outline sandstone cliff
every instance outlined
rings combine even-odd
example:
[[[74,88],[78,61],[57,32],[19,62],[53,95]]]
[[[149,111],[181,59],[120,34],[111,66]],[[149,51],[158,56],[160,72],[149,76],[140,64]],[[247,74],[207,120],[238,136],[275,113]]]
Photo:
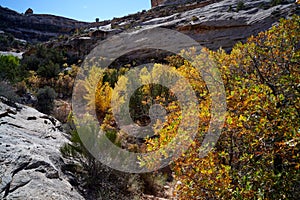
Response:
[[[30,42],[48,41],[50,38],[54,38],[60,36],[58,35],[70,34],[70,32],[74,32],[77,28],[85,27],[89,25],[89,23],[83,22],[78,21],[62,17],[52,15],[36,14],[21,14],[11,10],[7,8],[0,7],[0,30],[13,34],[15,37],[26,40]]]
[[[205,0],[190,4],[182,4],[156,7],[148,11],[144,11],[134,14],[100,23],[103,25],[95,26],[85,30],[85,33],[69,38],[63,41],[56,41],[46,44],[50,47],[57,47],[66,51],[71,55],[82,59],[96,46],[98,42],[120,33],[125,32],[129,34],[148,29],[159,27],[176,30],[189,36],[195,40],[201,45],[213,50],[222,48],[229,52],[235,43],[239,41],[245,42],[247,38],[260,32],[268,29],[281,18],[285,18],[295,14],[299,14],[299,6],[293,1],[283,1],[277,5],[272,4],[270,0],[244,0],[243,6],[239,6],[240,0]],[[135,57],[141,56],[135,52]],[[145,55],[145,52],[140,53]]]
[[[202,45],[214,50],[221,47],[229,51],[237,41],[245,41],[249,36],[254,35],[269,28],[281,18],[290,16],[296,13],[300,13],[299,5],[295,4],[295,0],[282,0],[281,3],[275,4],[270,0],[243,0],[243,6],[238,5],[241,0],[180,0],[170,3],[171,1],[166,0],[159,2],[164,6],[159,6],[149,10],[140,12],[123,17],[96,23],[87,23],[50,15],[35,15],[37,14],[23,15],[8,9],[0,7],[0,30],[11,33],[18,38],[33,41],[46,41],[61,35],[70,36],[60,41],[54,41],[48,45],[52,47],[58,46],[81,59],[96,46],[97,41],[105,39],[113,35],[126,31],[135,31],[157,27],[161,27],[170,29],[177,30],[190,36]],[[74,35],[76,29],[82,31]]]
[[[153,7],[160,6],[175,5],[183,4],[194,3],[206,1],[207,0],[151,0],[151,6]]]

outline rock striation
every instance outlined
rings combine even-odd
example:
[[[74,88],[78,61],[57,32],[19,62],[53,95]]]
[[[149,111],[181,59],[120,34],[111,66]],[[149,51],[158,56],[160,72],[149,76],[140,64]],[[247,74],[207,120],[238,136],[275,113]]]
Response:
[[[154,7],[161,6],[176,5],[183,4],[202,2],[207,0],[151,0],[151,4],[152,8]]]
[[[243,0],[243,6],[238,6],[241,1],[239,0],[207,0],[205,1],[193,1],[193,4],[176,5],[153,9],[158,14],[163,11],[170,14],[163,16],[154,16],[147,19],[147,17],[140,17],[146,19],[135,25],[141,29],[157,27],[167,28],[179,31],[188,35],[204,46],[209,48],[215,50],[221,47],[229,51],[238,40],[244,42],[247,38],[260,32],[268,29],[281,18],[291,16],[292,14],[299,13],[299,6],[293,1],[284,1],[277,5],[272,4],[270,0]]]
[[[60,200],[73,199],[84,199],[70,183],[70,177],[65,174],[62,169],[67,163],[60,153],[60,148],[64,143],[68,142],[66,135],[62,132],[60,123],[54,118],[41,113],[34,109],[20,104],[13,103],[0,96],[0,199],[54,199]]]
[[[75,32],[75,29],[89,26],[90,23],[82,22],[71,19],[66,18],[52,15],[40,14],[21,14],[12,10],[0,6],[0,30],[9,33],[13,34],[17,38],[19,38],[30,42],[34,42],[47,41],[51,38],[57,37],[61,35],[68,35],[72,32]]]
[[[260,32],[268,29],[277,22],[281,18],[287,18],[294,14],[300,14],[300,6],[294,1],[282,1],[276,5],[272,4],[270,0],[243,0],[243,6],[238,6],[241,0],[205,0],[203,1],[192,1],[193,3],[171,5],[165,6],[159,6],[149,10],[103,22],[98,26],[91,27],[85,30],[84,35],[89,37],[76,36],[64,41],[56,41],[47,43],[48,47],[53,48],[57,47],[82,60],[98,43],[117,34],[123,33],[132,34],[133,38],[137,32],[157,27],[175,30],[185,34],[191,37],[201,45],[215,51],[220,48],[230,51],[235,44],[240,41],[245,42],[247,38],[252,35],[256,35]],[[143,54],[142,60],[145,60],[147,52],[146,53],[141,50],[141,53],[134,52],[131,56],[138,57]]]
[[[244,42],[247,38],[260,32],[268,29],[281,18],[285,18],[300,13],[299,3],[298,5],[295,0],[283,0],[277,3],[270,0],[175,0],[153,0],[152,4],[158,5],[147,11],[140,12],[123,17],[96,23],[87,23],[50,15],[35,15],[37,14],[23,15],[8,9],[0,7],[0,30],[11,33],[16,37],[22,39],[36,41],[46,41],[53,37],[65,34],[70,36],[63,39],[59,39],[46,44],[50,47],[59,47],[73,55],[77,56],[81,59],[97,45],[97,42],[108,38],[116,34],[123,32],[135,31],[158,27],[166,28],[179,31],[186,34],[194,39],[202,45],[216,51],[221,47],[226,50],[229,51],[238,40]],[[75,34],[71,34],[76,30],[82,30]]]
[[[240,11],[238,5],[239,0],[226,0],[218,2],[213,1],[213,3],[181,13],[177,17],[175,14],[174,19],[170,19],[163,20],[160,24],[160,26],[173,28],[190,36],[202,45],[211,49],[215,50],[221,47],[226,50],[230,50],[238,41],[245,42],[247,38],[252,35],[256,35],[260,32],[268,29],[281,18],[286,18],[298,12],[299,14],[299,4],[298,6],[293,2],[288,2],[274,6],[272,6],[268,0],[244,0],[244,6]],[[144,25],[148,23],[154,25],[156,20],[148,22],[144,22]]]

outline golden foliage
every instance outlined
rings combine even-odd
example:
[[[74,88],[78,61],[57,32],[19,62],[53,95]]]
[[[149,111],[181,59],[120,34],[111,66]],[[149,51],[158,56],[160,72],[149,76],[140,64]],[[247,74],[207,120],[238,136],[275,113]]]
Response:
[[[199,117],[200,121],[197,139],[186,153],[172,165],[179,183],[175,192],[178,199],[298,199],[300,195],[299,189],[300,175],[300,122],[299,118],[300,102],[300,52],[299,48],[300,40],[300,16],[295,16],[288,20],[281,20],[279,24],[268,31],[258,34],[258,36],[249,38],[248,42],[244,44],[238,43],[229,55],[222,50],[210,53],[211,58],[215,60],[221,73],[225,86],[227,98],[227,115],[222,134],[214,150],[207,157],[199,158],[201,142],[207,131],[207,127],[210,119],[210,97],[204,83],[199,77],[196,70],[188,63],[177,62],[171,59],[172,63],[182,63],[178,69],[190,82],[198,96],[200,112]],[[170,114],[171,119],[165,122],[163,129],[159,131],[160,138],[148,139],[147,147],[150,151],[162,148],[176,133],[181,113],[177,112]]]

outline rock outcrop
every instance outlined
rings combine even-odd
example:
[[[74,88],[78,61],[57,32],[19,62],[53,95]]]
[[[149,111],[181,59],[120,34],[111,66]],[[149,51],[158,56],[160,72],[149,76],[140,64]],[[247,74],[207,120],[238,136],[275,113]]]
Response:
[[[69,199],[84,199],[70,183],[71,178],[65,174],[62,170],[66,163],[60,153],[60,146],[69,141],[62,131],[60,131],[60,123],[55,119],[39,112],[32,108],[19,104],[13,103],[0,96],[0,199],[43,199],[47,200],[52,199],[62,200]]]
[[[73,32],[78,28],[86,27],[90,25],[90,23],[82,22],[62,17],[52,15],[38,14],[21,14],[7,8],[0,7],[0,30],[13,34],[17,38],[19,38],[30,42],[34,42],[47,41],[51,38],[59,37],[57,36],[62,35],[68,35]]]
[[[140,19],[147,19],[139,22],[135,23],[133,27],[139,27],[139,29],[158,27],[162,27],[177,30],[190,36],[202,45],[211,49],[215,50],[221,47],[229,51],[237,41],[244,41],[249,37],[269,28],[281,18],[291,16],[292,14],[299,13],[299,5],[296,5],[295,1],[284,1],[277,5],[272,4],[270,0],[244,0],[243,6],[238,6],[240,1],[241,0],[207,0],[205,1],[194,1],[194,4],[189,4],[173,6],[168,6],[154,9],[157,14],[161,13],[163,11],[170,14],[164,16],[160,16],[146,17],[141,16]],[[121,24],[123,21],[119,21]]]
[[[158,27],[176,30],[189,36],[198,42],[199,44],[212,50],[216,50],[222,48],[229,52],[238,41],[245,42],[247,38],[260,32],[268,29],[277,22],[281,18],[285,18],[295,14],[299,14],[300,8],[294,1],[283,1],[277,5],[272,4],[270,0],[244,0],[243,6],[238,6],[241,0],[206,0],[202,1],[195,1],[194,3],[163,6],[156,7],[148,11],[144,11],[131,15],[120,18],[115,18],[111,21],[101,22],[102,26],[96,26],[85,30],[85,35],[90,37],[75,36],[63,41],[56,41],[46,44],[51,48],[57,47],[82,60],[96,45],[100,41],[106,39],[116,34],[124,32],[132,33]],[[134,52],[135,55],[130,55],[136,57],[140,55]],[[146,53],[141,50],[141,54],[145,55]],[[145,60],[145,56],[140,59]]]
[[[33,14],[27,15],[23,15],[10,10],[0,7],[0,29],[12,34],[18,38],[27,40],[46,41],[50,38],[65,34],[67,35],[71,32],[77,29],[85,31],[59,41],[55,41],[48,43],[49,47],[58,47],[77,56],[81,59],[97,45],[97,41],[105,39],[121,32],[141,30],[157,27],[161,27],[170,29],[177,30],[188,35],[204,46],[214,50],[218,49],[221,47],[229,51],[237,41],[245,41],[249,36],[254,35],[269,28],[281,18],[290,16],[296,13],[300,14],[299,4],[294,0],[283,0],[278,3],[268,0],[178,0],[174,1],[164,0],[153,0],[152,3],[159,5],[149,10],[126,16],[96,23],[87,23],[50,15],[39,15]]]
[[[183,4],[194,3],[206,1],[207,0],[151,0],[151,4],[152,8],[157,6],[161,6],[176,5]]]
[[[255,1],[251,0],[244,0],[244,7],[240,11],[238,5],[239,0],[225,0],[219,2],[210,4],[206,6],[183,12],[179,16],[174,15],[174,19],[170,18],[162,21],[159,26],[173,28],[190,36],[202,45],[211,49],[215,50],[221,47],[226,50],[230,50],[234,44],[241,40],[243,42],[252,35],[256,35],[260,32],[268,29],[281,18],[285,18],[299,11],[299,7],[293,2],[288,2],[274,6],[270,5],[269,0],[259,0]],[[144,24],[155,25],[156,20],[148,22],[144,22]]]

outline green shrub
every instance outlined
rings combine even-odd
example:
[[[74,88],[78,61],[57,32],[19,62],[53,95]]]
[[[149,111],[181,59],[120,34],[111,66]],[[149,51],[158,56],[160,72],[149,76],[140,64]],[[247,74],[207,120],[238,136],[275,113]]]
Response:
[[[60,68],[64,63],[65,62],[63,54],[63,52],[56,49],[50,49],[43,46],[37,46],[36,48],[31,50],[31,54],[29,55],[25,55],[22,61],[22,65],[27,71],[31,70],[36,71],[39,76],[42,77],[47,78],[51,78],[56,77],[59,73],[61,69]]]
[[[76,160],[80,165],[80,171],[75,171],[72,173],[78,174],[81,180],[81,185],[86,191],[90,191],[90,193],[84,195],[91,197],[91,196],[95,199],[133,199],[131,195],[137,195],[139,187],[137,186],[133,187],[132,179],[130,174],[117,171],[106,166],[99,161],[93,157],[89,151],[84,145],[81,138],[77,132],[83,132],[87,134],[93,132],[93,130],[97,129],[98,124],[91,124],[87,126],[74,128],[73,118],[71,114],[69,116],[68,122],[70,138],[70,143],[65,144],[60,150],[63,156]],[[115,139],[115,133],[111,133],[107,135],[111,139]],[[91,145],[94,140],[95,136],[86,137],[92,140]]]
[[[271,0],[271,6],[276,6],[282,3],[282,0]]]
[[[9,46],[10,42],[7,37],[6,37],[2,35],[0,35],[0,50],[5,51],[9,50],[7,48],[7,46]]]
[[[196,16],[192,16],[192,19],[190,19],[194,22],[198,20],[198,17]]]
[[[21,75],[20,62],[19,58],[16,57],[11,55],[6,56],[2,55],[0,55],[0,80],[7,80],[11,82],[17,82],[20,78],[21,80]]]
[[[42,112],[46,114],[50,114],[54,107],[54,101],[56,97],[56,94],[54,90],[50,87],[47,86],[43,88],[38,90],[37,94],[37,98],[38,102],[37,105],[37,109],[41,112]]]
[[[25,70],[28,70],[37,71],[39,66],[41,65],[41,60],[37,57],[34,55],[28,55],[30,56],[26,56],[22,59],[21,63]]]
[[[60,66],[58,64],[54,64],[51,60],[49,63],[41,66],[40,65],[37,71],[37,75],[39,75],[40,76],[48,79],[57,77],[60,72]]]
[[[237,12],[241,10],[245,9],[245,5],[243,1],[239,1],[237,4],[237,9],[236,7],[237,11]]]

